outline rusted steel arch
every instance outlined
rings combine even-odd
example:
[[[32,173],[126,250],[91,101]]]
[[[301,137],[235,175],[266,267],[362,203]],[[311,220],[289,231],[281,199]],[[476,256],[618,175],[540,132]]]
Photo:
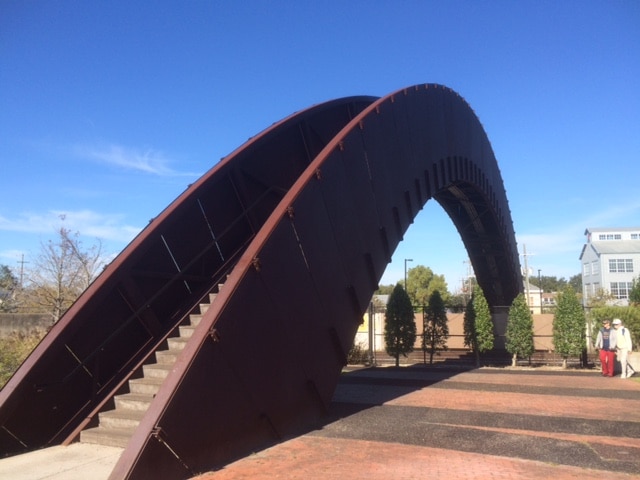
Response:
[[[432,197],[441,203],[459,230],[490,305],[507,305],[521,288],[517,251],[502,181],[489,142],[471,108],[454,92],[438,85],[420,85],[381,98],[359,97],[337,100],[297,113],[261,133],[215,166],[164,210],[117,258],[59,322],[0,393],[0,453],[5,454],[73,440],[166,338],[221,283],[225,283],[166,379],[112,474],[112,478],[181,478],[225,463],[236,457],[304,429],[320,419],[330,401],[354,334],[387,263],[419,209]]]
[[[183,478],[225,463],[315,425],[328,406],[362,315],[392,254],[420,208],[432,197],[443,204],[462,236],[490,305],[508,305],[522,288],[516,244],[502,180],[489,143],[481,125],[465,101],[449,89],[435,85],[419,85],[381,98],[348,123],[309,165],[280,202],[232,269],[215,301],[211,304],[112,474],[111,478]]]
[[[446,166],[454,173],[448,185],[435,193],[434,197],[448,214],[459,232],[473,265],[477,280],[481,286],[490,306],[495,307],[508,307],[517,294],[522,290],[522,282],[519,271],[513,272],[513,255],[515,246],[510,243],[514,233],[503,221],[501,203],[497,201],[490,186],[485,192],[474,182],[469,180],[469,176],[477,175],[481,180],[481,184],[485,182],[483,173],[474,166],[468,166],[468,160],[461,158],[447,159]]]
[[[209,292],[214,292],[283,197],[316,156],[349,121],[374,101],[375,97],[353,97],[333,101],[304,110],[276,123],[221,161],[175,200],[141,232],[105,270],[58,322],[0,392],[0,457],[70,441],[100,410],[166,339]]]

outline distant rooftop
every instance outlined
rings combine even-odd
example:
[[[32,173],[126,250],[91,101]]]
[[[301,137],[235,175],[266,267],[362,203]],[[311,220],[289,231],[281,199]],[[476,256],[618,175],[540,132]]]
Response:
[[[589,232],[594,233],[601,233],[608,232],[606,233],[621,232],[640,232],[640,226],[635,227],[607,227],[587,228],[584,233],[586,236]]]

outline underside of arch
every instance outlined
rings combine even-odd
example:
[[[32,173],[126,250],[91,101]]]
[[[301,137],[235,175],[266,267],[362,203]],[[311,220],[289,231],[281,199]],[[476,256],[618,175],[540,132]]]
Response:
[[[13,453],[71,440],[105,406],[156,349],[210,293],[216,294],[132,437],[111,478],[186,478],[311,427],[326,411],[362,316],[394,251],[422,206],[432,198],[442,205],[459,232],[490,306],[509,305],[522,288],[515,236],[503,182],[487,136],[468,104],[458,94],[443,86],[428,84],[404,89],[382,98],[352,97],[312,107],[273,125],[220,162],[165,209],[114,261],[59,322],[0,393],[0,446],[2,453]]]

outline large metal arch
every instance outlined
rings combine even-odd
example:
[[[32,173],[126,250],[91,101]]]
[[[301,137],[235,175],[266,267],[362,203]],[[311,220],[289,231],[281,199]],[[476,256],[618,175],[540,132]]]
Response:
[[[395,249],[420,208],[432,195],[448,212],[463,237],[490,305],[508,305],[522,288],[516,245],[503,183],[485,133],[466,103],[450,89],[429,85],[407,89],[380,99],[355,118],[330,142],[288,192],[227,279],[225,286],[198,328],[183,358],[193,359],[190,367],[168,379],[153,412],[147,414],[111,478],[133,478],[170,471],[178,477],[223,464],[238,454],[247,453],[311,425],[327,408],[340,370],[367,303]],[[256,325],[251,318],[262,317],[258,333],[240,341],[254,356],[234,358],[234,339]],[[216,395],[214,385],[225,385],[225,396]],[[180,426],[187,413],[191,429],[187,432]],[[237,409],[247,416],[238,426]],[[206,368],[211,365],[224,365],[213,371]]]
[[[502,212],[498,203],[490,204],[496,200],[491,189],[486,193],[465,179],[458,179],[436,193],[434,198],[448,214],[460,235],[474,269],[477,280],[481,286],[489,304],[493,307],[509,307],[514,297],[522,290],[519,272],[513,272],[511,264],[513,259],[509,258],[510,247],[507,243],[509,236],[503,231]],[[508,283],[503,280],[510,277],[513,281]],[[453,158],[453,162],[459,161]]]
[[[284,127],[294,129],[308,166],[276,173],[259,167],[244,191],[228,189],[235,198],[259,185],[263,192],[253,198],[269,198],[256,210],[240,212],[260,228],[240,238],[229,265],[208,278],[225,282],[153,401],[110,478],[185,478],[203,470],[218,467],[242,455],[312,426],[326,411],[353,338],[368,303],[394,251],[419,210],[432,197],[444,207],[460,234],[490,306],[509,305],[522,287],[514,233],[502,179],[487,136],[467,103],[451,89],[437,85],[417,85],[378,99],[359,97],[314,108],[326,116],[313,131],[334,132],[319,150],[309,149],[303,126],[308,119],[302,112],[266,131],[226,159],[229,165],[262,142],[269,153],[268,160],[279,158],[284,169],[300,153],[288,154],[291,138],[281,134]],[[176,212],[204,182],[200,181],[172,204],[156,222],[167,225],[161,240],[180,238],[195,250],[211,248],[207,242],[193,243],[188,235],[178,233],[181,215]],[[39,361],[29,360],[7,394],[0,393],[0,421],[6,431],[7,411],[18,411],[11,394],[38,377],[29,374]],[[130,257],[145,258],[144,242],[125,250],[125,257],[97,284],[108,284]],[[203,280],[197,294],[172,293],[182,305],[171,318],[187,314],[190,302],[211,286]],[[272,180],[264,180],[275,173],[292,180],[280,182],[272,199]],[[181,268],[177,284],[193,281]],[[108,296],[96,286],[87,298]],[[134,286],[166,273],[157,271]],[[72,317],[82,311],[82,305],[72,308]],[[66,430],[72,438],[78,425]],[[118,278],[120,286],[130,277]],[[153,262],[138,260],[147,267]]]
[[[327,102],[296,113],[274,124],[222,159],[161,212],[107,267],[54,326],[0,392],[0,457],[61,443],[87,424],[166,339],[202,299],[215,290],[293,183],[313,159],[346,123],[374,101],[375,97],[350,97]]]

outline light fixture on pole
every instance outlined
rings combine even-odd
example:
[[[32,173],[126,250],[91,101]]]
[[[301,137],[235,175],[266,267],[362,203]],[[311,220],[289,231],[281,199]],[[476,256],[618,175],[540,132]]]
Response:
[[[404,288],[406,292],[407,286],[407,262],[411,262],[414,260],[412,259],[404,259]]]

